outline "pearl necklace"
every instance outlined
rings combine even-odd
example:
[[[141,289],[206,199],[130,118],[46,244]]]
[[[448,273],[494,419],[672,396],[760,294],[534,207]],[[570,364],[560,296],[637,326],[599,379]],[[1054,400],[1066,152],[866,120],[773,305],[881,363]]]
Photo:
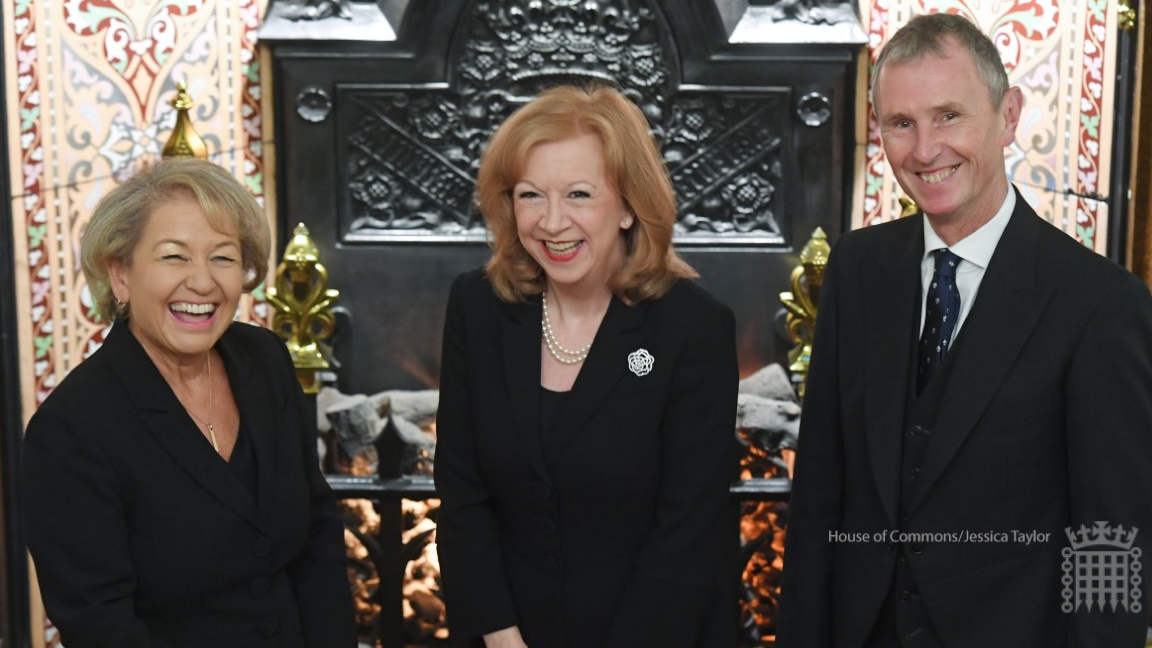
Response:
[[[545,341],[550,353],[558,362],[569,365],[583,362],[588,356],[591,346],[591,342],[576,350],[570,350],[560,344],[556,338],[549,317],[546,292],[542,292],[542,336]]]

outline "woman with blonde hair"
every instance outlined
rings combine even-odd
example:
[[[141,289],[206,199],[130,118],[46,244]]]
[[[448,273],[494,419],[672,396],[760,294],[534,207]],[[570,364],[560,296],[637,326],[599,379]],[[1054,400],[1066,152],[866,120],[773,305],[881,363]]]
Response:
[[[46,611],[68,648],[103,647],[130,648],[355,648],[356,633],[344,558],[343,527],[333,496],[319,470],[316,441],[285,345],[267,329],[233,322],[241,294],[260,284],[266,273],[271,238],[263,211],[234,177],[212,163],[191,159],[170,159],[143,170],[109,193],[98,205],[82,239],[82,265],[96,309],[105,321],[114,322],[102,346],[56,387],[28,424],[23,454],[22,489],[27,540],[36,568]]]
[[[460,275],[451,289],[443,345],[436,478],[442,502],[437,538],[451,630],[456,638],[482,637],[486,646],[543,648],[724,647],[735,645],[735,573],[728,559],[735,543],[734,515],[728,515],[727,488],[735,466],[734,422],[738,381],[732,312],[690,280],[697,275],[672,249],[676,197],[642,112],[619,92],[605,87],[583,89],[569,86],[549,90],[516,112],[495,132],[481,161],[476,195],[491,234],[492,257],[484,269]]]

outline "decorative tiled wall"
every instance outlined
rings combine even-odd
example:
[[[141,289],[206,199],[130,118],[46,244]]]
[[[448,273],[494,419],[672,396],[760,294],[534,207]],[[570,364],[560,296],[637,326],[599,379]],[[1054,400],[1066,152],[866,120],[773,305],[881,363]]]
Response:
[[[962,14],[974,20],[998,45],[1012,84],[1022,87],[1026,103],[1015,143],[1006,149],[1005,160],[1010,178],[1038,213],[1088,246],[1103,253],[1107,241],[1108,205],[1094,196],[1106,196],[1109,188],[1115,63],[1116,3],[1098,0],[862,0],[860,11],[870,37],[869,50],[873,63],[886,40],[915,14],[941,11]],[[886,165],[877,126],[868,108],[867,131],[859,135],[862,152],[858,155],[857,184],[853,226],[880,223],[899,214],[898,197],[902,192]],[[862,111],[867,98],[861,97]]]
[[[108,324],[96,319],[79,264],[79,239],[98,199],[143,161],[158,157],[175,120],[171,102],[177,80],[185,79],[196,104],[191,114],[195,127],[208,144],[213,160],[233,172],[261,202],[274,197],[274,166],[264,142],[271,135],[270,108],[260,99],[271,91],[254,39],[268,0],[6,0],[3,33],[9,148],[8,154],[15,247],[14,267],[18,308],[19,333],[22,405],[27,418],[67,373],[100,345]],[[261,288],[241,303],[241,319],[264,322],[267,311]],[[35,633],[37,645],[57,646],[55,632],[37,611],[34,626],[44,623],[45,634]]]
[[[267,0],[17,0],[4,14],[4,42],[9,116],[10,166],[20,330],[23,406],[29,415],[65,374],[100,344],[107,326],[95,318],[78,259],[79,237],[99,198],[144,160],[157,157],[175,120],[170,103],[178,79],[185,79],[196,102],[191,118],[218,163],[234,172],[258,199],[273,195],[263,143],[269,111],[262,103],[262,75],[254,38]],[[260,290],[242,304],[242,318],[263,321],[265,308]]]

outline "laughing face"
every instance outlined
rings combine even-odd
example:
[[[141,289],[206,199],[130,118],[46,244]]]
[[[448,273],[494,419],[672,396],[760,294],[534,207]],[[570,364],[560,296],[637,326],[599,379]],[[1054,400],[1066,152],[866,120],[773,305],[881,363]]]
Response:
[[[1022,106],[1022,95],[1016,87],[1008,91],[998,107],[993,104],[987,87],[981,78],[971,55],[950,38],[946,43],[944,58],[929,54],[915,60],[884,65],[874,88],[874,103],[888,162],[900,184],[928,216],[935,229],[947,239],[945,231],[954,233],[957,240],[970,233],[992,218],[1002,203],[1008,189],[1003,149],[1013,141]]]
[[[632,220],[619,193],[606,176],[602,142],[595,134],[580,134],[566,139],[538,144],[532,147],[526,159],[523,176],[513,188],[513,204],[519,240],[545,272],[550,286],[585,291],[607,290],[608,280],[625,259],[623,231],[632,225]]]
[[[117,299],[130,305],[129,327],[155,362],[200,362],[233,320],[243,288],[245,272],[242,261],[240,240],[235,228],[223,233],[214,229],[195,200],[186,196],[177,196],[157,207],[149,217],[128,265],[112,262],[109,268],[113,291]]]

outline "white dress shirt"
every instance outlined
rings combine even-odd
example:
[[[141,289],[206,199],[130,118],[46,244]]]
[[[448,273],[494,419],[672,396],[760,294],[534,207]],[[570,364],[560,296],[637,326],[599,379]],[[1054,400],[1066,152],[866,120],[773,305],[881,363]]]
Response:
[[[987,267],[1014,210],[1017,198],[1013,187],[1009,185],[1007,195],[1000,209],[992,219],[954,245],[949,247],[935,232],[928,217],[924,214],[924,245],[925,253],[921,263],[922,285],[921,296],[926,295],[935,271],[935,250],[948,249],[961,258],[956,274],[956,282],[960,297],[960,314],[949,343],[954,341],[972,308]],[[922,334],[925,318],[925,305],[922,297],[920,330]]]

